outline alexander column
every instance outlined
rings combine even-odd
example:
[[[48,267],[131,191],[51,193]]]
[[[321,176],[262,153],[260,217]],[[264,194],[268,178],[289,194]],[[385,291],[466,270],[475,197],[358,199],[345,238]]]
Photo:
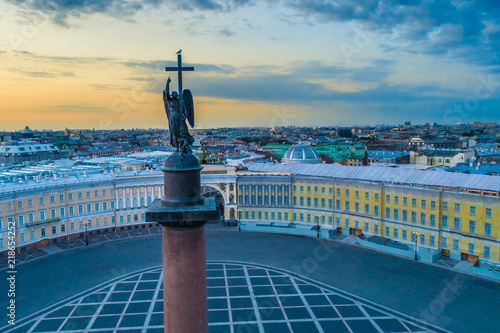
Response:
[[[186,119],[194,127],[194,107],[192,93],[187,89],[182,91],[182,71],[193,71],[194,67],[182,67],[181,51],[178,51],[178,67],[167,67],[166,71],[178,71],[179,93],[169,91],[170,77],[168,78],[166,88],[163,94],[164,104],[169,123],[171,145],[178,149],[164,163],[162,167],[164,174],[164,196],[154,201],[146,211],[146,222],[159,222],[162,227],[164,307],[164,331],[169,333],[208,332],[208,325],[205,242],[204,226],[207,221],[216,218],[215,198],[204,198],[201,194],[200,172],[202,168],[197,159],[192,153],[190,146],[194,141],[188,130]]]

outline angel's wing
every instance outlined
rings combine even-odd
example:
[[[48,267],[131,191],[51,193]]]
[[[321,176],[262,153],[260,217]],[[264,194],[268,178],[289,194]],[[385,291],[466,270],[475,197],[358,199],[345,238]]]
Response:
[[[193,126],[194,128],[194,102],[192,94],[190,90],[188,89],[184,89],[183,92],[183,97],[185,108],[185,112],[186,112],[185,116],[192,128]]]

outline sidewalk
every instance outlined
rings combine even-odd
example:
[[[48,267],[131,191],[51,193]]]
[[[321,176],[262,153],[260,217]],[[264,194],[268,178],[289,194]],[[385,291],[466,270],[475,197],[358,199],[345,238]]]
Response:
[[[16,253],[16,265],[17,265],[43,257],[68,250],[85,247],[85,237],[74,239],[57,243],[47,246],[31,250],[25,251],[21,253]],[[153,228],[135,229],[112,233],[92,235],[88,237],[89,245],[93,244],[106,242],[115,240],[126,239],[134,237],[157,235],[161,234],[161,227],[151,227]],[[8,258],[6,257],[0,259],[0,270],[3,270],[7,268]]]

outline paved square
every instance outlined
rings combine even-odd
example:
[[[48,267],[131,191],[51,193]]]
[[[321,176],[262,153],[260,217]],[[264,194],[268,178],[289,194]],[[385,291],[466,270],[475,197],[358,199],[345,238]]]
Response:
[[[415,332],[447,332],[447,331],[375,304],[318,282],[283,270],[246,263],[208,262],[207,267],[208,282],[209,331],[234,333],[243,332],[348,332],[352,333]],[[139,332],[143,333],[156,332],[163,332],[162,279],[161,266],[125,276],[49,308],[41,315],[21,323],[7,332],[47,333],[52,332],[78,333],[85,332]]]

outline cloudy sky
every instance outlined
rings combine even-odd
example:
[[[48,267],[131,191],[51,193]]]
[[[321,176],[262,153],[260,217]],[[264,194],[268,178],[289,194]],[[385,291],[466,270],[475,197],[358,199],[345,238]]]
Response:
[[[182,47],[184,64],[195,66],[195,71],[184,74],[184,88],[190,88],[195,97],[197,127],[248,126],[400,124],[405,121],[449,123],[500,120],[500,2],[496,0],[473,1],[417,0],[178,0],[0,0],[0,129],[19,129],[27,125],[34,129],[163,127],[167,124],[161,99],[167,76],[164,67],[175,65],[175,52]]]

